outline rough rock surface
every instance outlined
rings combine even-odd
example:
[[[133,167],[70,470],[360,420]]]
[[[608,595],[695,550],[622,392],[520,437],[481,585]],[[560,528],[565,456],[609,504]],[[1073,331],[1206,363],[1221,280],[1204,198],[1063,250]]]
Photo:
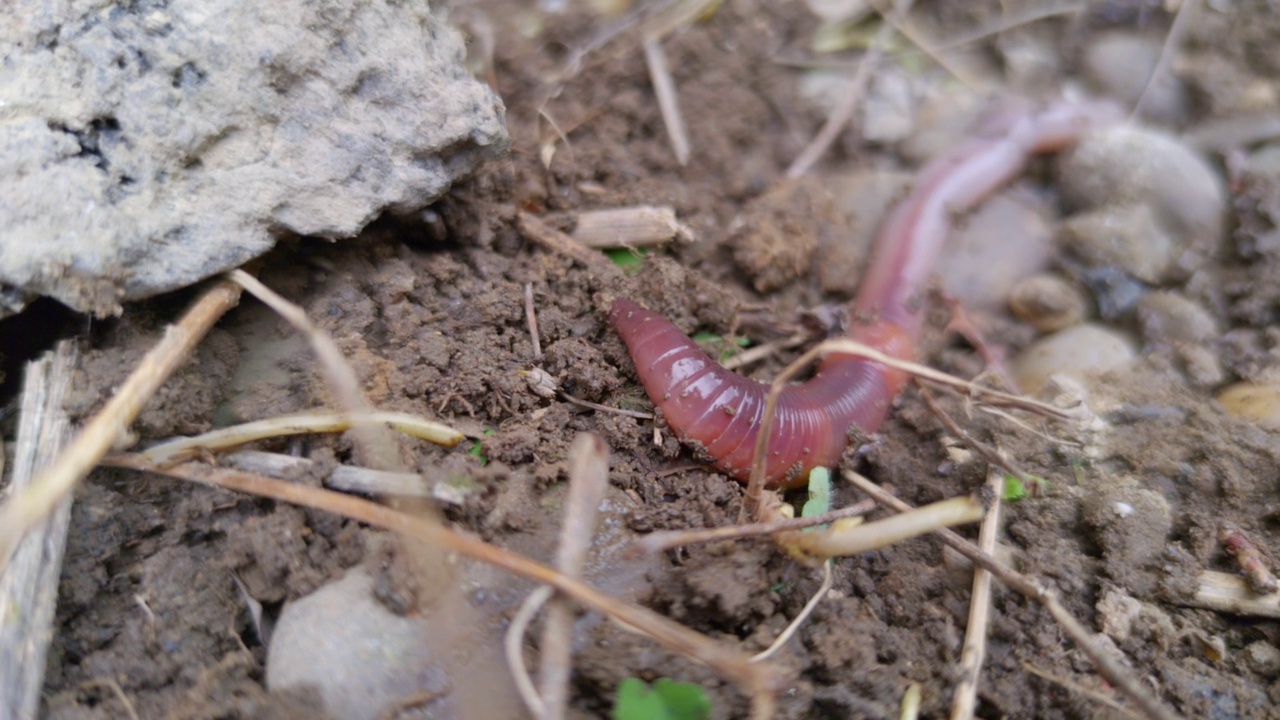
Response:
[[[506,148],[502,101],[463,70],[463,39],[423,2],[380,0],[283,0],[263,4],[224,0],[146,0],[121,6],[96,0],[15,0],[0,27],[0,317],[12,313],[36,295],[49,295],[77,309],[103,315],[119,312],[119,302],[178,288],[263,254],[282,233],[338,238],[354,235],[380,211],[411,212],[435,200],[458,177]]]

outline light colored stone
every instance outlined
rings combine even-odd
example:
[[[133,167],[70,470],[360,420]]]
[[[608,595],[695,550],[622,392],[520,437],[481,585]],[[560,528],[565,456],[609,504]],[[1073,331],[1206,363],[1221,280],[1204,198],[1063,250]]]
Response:
[[[1022,351],[1011,363],[1011,369],[1022,391],[1033,395],[1038,394],[1052,375],[1061,374],[1086,380],[1095,375],[1121,367],[1134,358],[1136,353],[1131,341],[1120,333],[1096,324],[1088,323],[1072,327],[1041,339]]]
[[[506,148],[502,101],[464,71],[461,36],[423,4],[378,0],[291,0],[249,4],[232,0],[174,0],[159,10],[146,3],[121,5],[90,0],[13,0],[0,27],[0,196],[0,317],[37,295],[48,295],[79,310],[106,316],[119,311],[120,302],[178,288],[240,264],[269,250],[280,233],[337,238],[352,236],[383,210],[406,213],[422,208],[448,189],[453,180]]]

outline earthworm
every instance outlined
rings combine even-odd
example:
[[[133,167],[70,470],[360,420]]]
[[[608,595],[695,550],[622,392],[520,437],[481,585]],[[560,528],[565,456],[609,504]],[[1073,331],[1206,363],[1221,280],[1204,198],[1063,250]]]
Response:
[[[911,193],[891,211],[874,242],[868,270],[850,309],[854,322],[847,335],[894,358],[912,360],[923,322],[921,295],[927,285],[954,215],[969,209],[1018,174],[1034,154],[1056,151],[1073,144],[1084,130],[1116,118],[1115,108],[1099,103],[1059,104],[1035,113],[1005,113],[978,136],[933,161],[921,171]],[[683,442],[696,444],[713,465],[742,482],[747,481],[769,385],[742,377],[720,366],[672,323],[628,299],[617,299],[610,310],[610,320],[628,348],[646,392],[668,424]],[[869,433],[879,428],[908,375],[863,358],[834,353],[824,358],[812,379],[781,391],[769,439],[766,477],[771,485],[787,487],[805,484],[810,468],[837,465],[846,446],[851,426]]]

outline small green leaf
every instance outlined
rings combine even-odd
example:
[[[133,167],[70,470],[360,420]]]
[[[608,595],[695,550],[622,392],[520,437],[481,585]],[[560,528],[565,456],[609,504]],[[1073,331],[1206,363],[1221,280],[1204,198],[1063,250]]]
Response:
[[[613,263],[628,275],[633,275],[638,272],[649,252],[644,248],[610,248],[603,251]]]
[[[750,343],[750,339],[743,337],[735,338],[731,341],[724,336],[704,331],[695,334],[690,338],[706,350],[709,354],[716,356],[722,364],[741,349],[747,347]]]
[[[1028,496],[1028,490],[1022,481],[1014,475],[1005,475],[1002,496],[1003,501],[1014,502],[1024,499]]]
[[[711,704],[704,690],[697,684],[678,682],[665,678],[660,678],[650,687],[637,678],[627,678],[620,683],[612,716],[614,720],[704,720],[710,717]]]
[[[472,442],[468,452],[479,459],[482,466],[487,465],[488,459],[483,450],[481,442],[477,440]],[[495,434],[496,431],[492,429],[487,429],[482,434],[487,437]]]

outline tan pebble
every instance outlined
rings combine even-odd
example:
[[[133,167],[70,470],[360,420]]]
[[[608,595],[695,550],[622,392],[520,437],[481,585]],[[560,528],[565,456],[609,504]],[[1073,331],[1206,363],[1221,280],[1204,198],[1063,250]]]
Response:
[[[1166,345],[1206,343],[1217,337],[1219,333],[1217,321],[1203,306],[1177,293],[1164,291],[1147,293],[1137,304],[1137,315],[1145,342]]]
[[[1011,363],[1012,372],[1023,391],[1033,395],[1038,394],[1052,375],[1064,374],[1078,378],[1085,378],[1121,367],[1134,358],[1136,353],[1132,343],[1125,335],[1096,324],[1086,323],[1060,331],[1041,339],[1021,352]]]
[[[1217,398],[1227,413],[1234,417],[1254,423],[1267,430],[1280,432],[1280,385],[1242,382],[1231,385],[1220,392]]]
[[[1174,265],[1179,248],[1172,238],[1159,226],[1151,209],[1143,204],[1120,207],[1108,207],[1075,215],[1063,223],[1057,236],[1060,246],[1092,267],[1115,267],[1144,282],[1157,283],[1164,281]]]
[[[1056,275],[1042,274],[1024,279],[1016,284],[1009,295],[1009,303],[1014,315],[1043,332],[1053,332],[1082,323],[1087,309],[1087,300],[1083,292],[1076,286]]]
[[[1224,179],[1214,166],[1178,139],[1161,131],[1129,125],[1117,125],[1090,132],[1073,149],[1058,155],[1057,168],[1064,199],[1068,204],[1082,208],[1142,205],[1152,206],[1159,220],[1185,245],[1199,246],[1206,250],[1216,249],[1225,238],[1227,195]]]

